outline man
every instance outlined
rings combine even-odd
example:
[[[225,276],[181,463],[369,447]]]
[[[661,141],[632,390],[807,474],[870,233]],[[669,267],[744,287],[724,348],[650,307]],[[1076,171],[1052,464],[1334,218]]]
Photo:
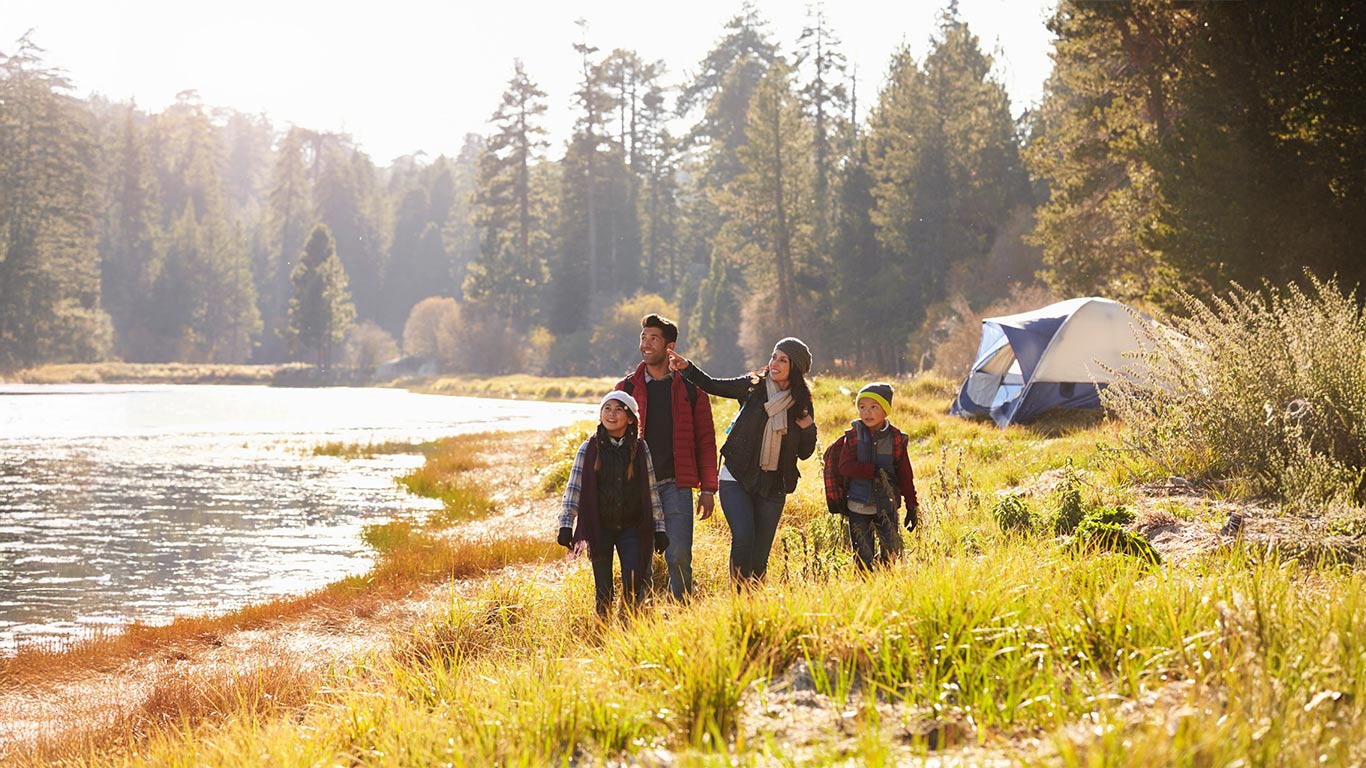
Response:
[[[705,520],[713,514],[718,483],[716,443],[709,398],[669,370],[668,353],[673,350],[678,338],[678,327],[673,321],[653,313],[641,319],[640,350],[642,362],[635,371],[617,384],[615,388],[633,396],[639,407],[639,432],[649,447],[657,480],[656,488],[664,509],[665,527],[669,543],[665,553],[670,594],[681,601],[692,594],[693,489],[700,489],[696,507],[700,518]]]

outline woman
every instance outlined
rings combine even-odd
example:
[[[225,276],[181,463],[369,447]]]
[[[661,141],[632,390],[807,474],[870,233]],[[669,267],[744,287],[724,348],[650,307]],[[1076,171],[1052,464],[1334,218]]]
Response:
[[[799,476],[796,462],[813,454],[817,439],[811,395],[804,377],[811,367],[811,352],[801,340],[788,336],[777,343],[767,367],[751,374],[730,379],[713,379],[686,358],[670,351],[670,368],[710,395],[735,399],[742,404],[721,450],[723,465],[719,475],[719,495],[722,509],[732,533],[730,564],[732,577],[738,583],[762,580],[787,494],[795,490]]]

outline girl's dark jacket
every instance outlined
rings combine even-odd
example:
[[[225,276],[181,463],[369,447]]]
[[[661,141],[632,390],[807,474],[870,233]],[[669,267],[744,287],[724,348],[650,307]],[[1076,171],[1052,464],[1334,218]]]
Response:
[[[713,379],[693,362],[682,373],[685,378],[710,395],[737,400],[742,405],[730,428],[728,436],[720,452],[731,474],[752,494],[760,487],[763,474],[758,465],[763,433],[769,418],[764,408],[768,395],[764,376],[745,376],[722,379]],[[792,493],[795,489],[800,475],[796,460],[808,458],[816,450],[817,430],[814,422],[804,429],[796,428],[796,420],[803,416],[812,415],[810,402],[795,402],[787,411],[789,427],[780,444],[778,473],[781,477],[781,493]]]

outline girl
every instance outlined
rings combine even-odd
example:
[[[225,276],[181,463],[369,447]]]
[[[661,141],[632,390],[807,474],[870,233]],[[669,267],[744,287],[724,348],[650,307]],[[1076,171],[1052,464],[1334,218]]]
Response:
[[[795,489],[799,477],[796,462],[813,454],[817,437],[810,392],[804,378],[811,365],[811,352],[801,340],[789,336],[776,344],[767,367],[750,375],[716,380],[675,352],[670,352],[670,367],[708,394],[735,399],[742,404],[720,452],[724,463],[719,475],[719,496],[724,514],[733,534],[730,561],[732,578],[738,583],[756,582],[764,576],[786,495]]]
[[[633,397],[619,390],[606,394],[600,404],[600,422],[596,434],[583,442],[576,455],[565,492],[559,526],[558,543],[572,550],[582,541],[587,546],[594,575],[596,612],[605,617],[613,602],[612,556],[614,548],[620,561],[623,595],[633,607],[640,606],[650,582],[651,543],[656,552],[663,553],[668,545],[662,506],[655,488],[653,467],[647,444],[638,438],[638,406]]]

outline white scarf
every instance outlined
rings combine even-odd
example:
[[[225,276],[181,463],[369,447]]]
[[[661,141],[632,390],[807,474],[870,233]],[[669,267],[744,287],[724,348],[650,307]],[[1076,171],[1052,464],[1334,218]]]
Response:
[[[793,401],[791,390],[780,390],[771,378],[765,378],[768,400],[764,404],[768,417],[762,438],[759,466],[761,470],[778,470],[781,440],[788,430],[787,412]]]

